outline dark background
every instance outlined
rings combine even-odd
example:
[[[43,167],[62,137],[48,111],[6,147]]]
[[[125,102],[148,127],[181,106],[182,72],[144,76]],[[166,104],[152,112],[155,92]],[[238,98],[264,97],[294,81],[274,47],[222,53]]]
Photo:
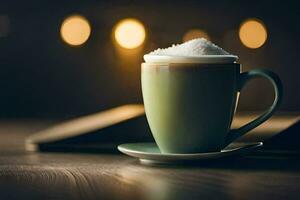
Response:
[[[300,111],[300,93],[299,43],[299,7],[296,1],[261,1],[257,0],[247,1],[121,1],[37,1],[23,1],[1,0],[0,6],[0,118],[30,117],[56,117],[61,118],[72,117],[95,112],[108,108],[127,103],[142,103],[140,84],[140,64],[142,60],[142,55],[158,47],[166,47],[173,43],[180,43],[185,32],[192,28],[200,28],[206,30],[212,41],[233,54],[239,55],[244,71],[256,68],[264,68],[272,70],[280,76],[284,85],[284,98],[280,111]],[[143,46],[134,50],[126,50],[117,48],[113,42],[111,35],[114,26],[120,19],[134,17],[141,21],[146,28],[147,37]],[[77,14],[85,16],[91,24],[92,32],[88,41],[80,47],[72,47],[63,42],[60,36],[60,27],[66,16]],[[271,86],[266,81],[258,80],[248,84],[241,96],[239,110],[262,110],[272,103],[273,94]],[[243,21],[254,17],[263,21],[268,31],[268,40],[260,49],[250,49],[242,45],[238,36],[238,28]]]

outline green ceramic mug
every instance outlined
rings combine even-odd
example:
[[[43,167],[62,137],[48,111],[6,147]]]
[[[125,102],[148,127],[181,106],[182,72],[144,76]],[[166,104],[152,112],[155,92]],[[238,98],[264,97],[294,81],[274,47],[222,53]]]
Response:
[[[282,99],[282,87],[281,82],[277,75],[270,71],[257,69],[241,73],[241,65],[234,62],[230,63],[214,62],[211,60],[207,63],[196,62],[186,63],[142,63],[142,89],[143,97],[147,119],[152,133],[157,144],[162,153],[190,153],[219,151],[238,138],[270,118]],[[233,117],[236,109],[240,91],[249,80],[256,77],[261,77],[265,78],[271,82],[275,91],[275,98],[273,103],[269,109],[259,117],[238,129],[230,130]]]

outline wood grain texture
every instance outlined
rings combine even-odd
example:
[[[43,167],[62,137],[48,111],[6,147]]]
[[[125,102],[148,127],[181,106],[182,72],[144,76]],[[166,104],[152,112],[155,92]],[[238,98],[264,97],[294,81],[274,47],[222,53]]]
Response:
[[[25,152],[21,141],[31,132],[50,124],[46,122],[23,123],[19,122],[2,122],[0,126],[0,199],[74,199],[139,199],[152,200],[202,199],[300,199],[300,163],[298,157],[275,157],[250,155],[239,158],[232,158],[195,164],[187,166],[143,166],[135,159],[119,154],[48,153]],[[3,130],[14,130],[12,136],[10,131]]]

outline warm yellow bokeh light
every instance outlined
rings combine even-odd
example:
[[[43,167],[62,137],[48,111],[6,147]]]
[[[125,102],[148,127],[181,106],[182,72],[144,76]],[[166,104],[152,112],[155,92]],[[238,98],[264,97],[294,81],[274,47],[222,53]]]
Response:
[[[183,42],[184,42],[197,38],[204,38],[208,40],[210,40],[209,36],[208,35],[205,31],[198,29],[192,29],[188,31],[184,34],[183,38]]]
[[[144,42],[146,35],[145,29],[142,23],[135,19],[128,18],[121,21],[117,24],[114,30],[114,36],[116,41],[120,46],[128,49],[132,49],[137,47],[141,45]]]
[[[74,15],[67,18],[66,18],[62,24],[60,32],[61,34],[62,39],[67,43],[75,46],[80,45],[86,42],[89,37],[91,32],[91,28],[89,23],[86,18],[83,17],[78,15]]]
[[[262,22],[255,19],[249,19],[242,23],[239,30],[239,36],[241,41],[246,47],[254,49],[257,48],[261,47],[266,41],[267,39],[267,31],[263,23]]]

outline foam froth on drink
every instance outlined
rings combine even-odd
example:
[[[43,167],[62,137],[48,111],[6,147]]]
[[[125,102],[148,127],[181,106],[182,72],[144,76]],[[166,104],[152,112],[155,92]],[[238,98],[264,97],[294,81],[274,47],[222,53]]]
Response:
[[[161,49],[162,48],[160,48],[149,53],[148,55],[153,55],[172,56],[193,56],[214,55],[231,55],[226,51],[224,50],[220,47],[207,40],[204,38],[198,38],[186,42],[181,44],[174,44],[170,47]]]

